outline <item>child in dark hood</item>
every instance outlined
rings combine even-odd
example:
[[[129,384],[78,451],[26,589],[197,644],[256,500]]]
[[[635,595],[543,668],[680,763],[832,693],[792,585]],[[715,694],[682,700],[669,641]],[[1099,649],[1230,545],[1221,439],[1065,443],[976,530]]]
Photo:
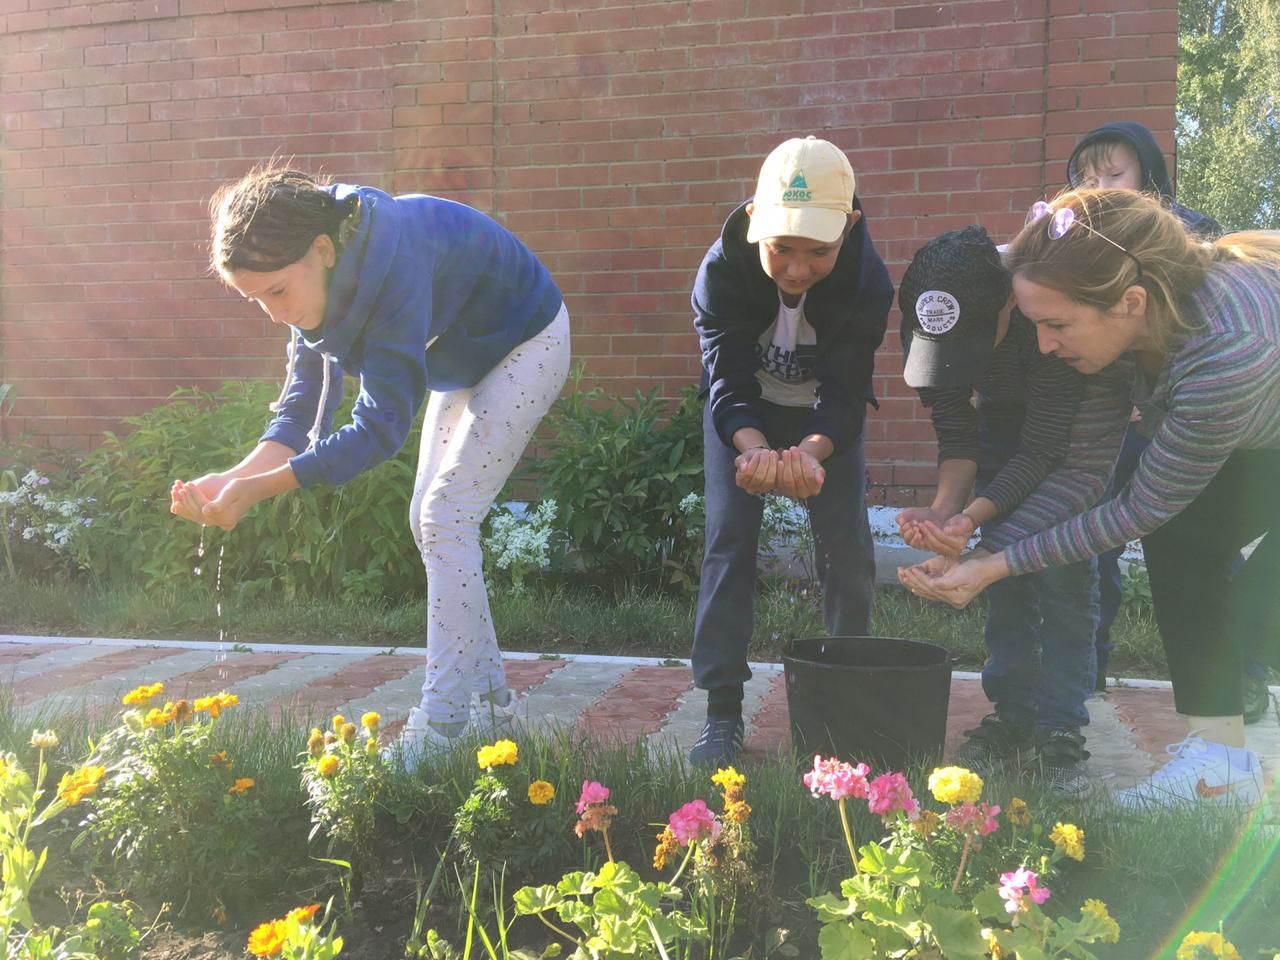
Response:
[[[1184,224],[1190,232],[1206,239],[1214,239],[1223,232],[1218,220],[1176,202],[1164,155],[1151,133],[1144,125],[1131,121],[1116,121],[1102,126],[1085,135],[1077,144],[1068,162],[1068,183],[1072,189],[1081,187],[1130,190],[1158,195]]]
[[[428,573],[427,673],[420,707],[412,709],[399,743],[401,759],[413,767],[426,749],[453,744],[469,722],[473,696],[480,716],[510,721],[513,703],[494,633],[482,571],[479,526],[567,376],[570,327],[561,294],[542,263],[507,229],[467,205],[426,195],[393,196],[369,187],[329,183],[271,163],[222,188],[213,199],[212,267],[224,282],[290,330],[286,379],[272,420],[256,448],[236,467],[172,485],[171,512],[188,520],[230,529],[258,502],[296,488],[343,483],[389,458],[402,447],[428,393],[417,474],[410,510],[411,527]],[[344,372],[360,379],[350,423],[333,432],[330,423],[342,391]]]
[[[827,630],[833,635],[864,635],[869,631],[875,567],[865,500],[863,430],[876,350],[882,341],[893,292],[886,268],[873,248],[856,194],[854,172],[845,154],[832,143],[811,137],[785,141],[764,160],[753,199],[736,208],[700,266],[691,296],[703,363],[706,535],[692,654],[695,686],[708,691],[707,721],[689,756],[692,763],[727,764],[742,745],[744,684],[751,676],[747,660],[764,494],[775,492],[805,502],[813,531]]]

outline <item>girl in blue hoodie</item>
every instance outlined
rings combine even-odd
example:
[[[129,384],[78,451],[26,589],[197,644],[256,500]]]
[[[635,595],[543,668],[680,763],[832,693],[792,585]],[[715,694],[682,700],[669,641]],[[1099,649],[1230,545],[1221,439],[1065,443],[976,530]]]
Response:
[[[171,511],[178,516],[230,530],[257,502],[299,487],[343,483],[396,454],[429,392],[410,512],[411,527],[425,564],[428,583],[427,671],[420,707],[413,709],[401,737],[402,757],[413,765],[426,745],[448,745],[466,729],[474,696],[485,711],[510,711],[512,703],[489,611],[479,538],[480,525],[568,374],[569,320],[560,292],[545,268],[514,235],[490,218],[466,205],[426,195],[392,196],[369,187],[325,183],[306,174],[270,164],[221,189],[212,200],[212,266],[225,283],[291,330],[286,379],[270,424],[255,450],[230,469],[173,485]],[[341,395],[344,372],[360,381],[350,423],[333,432],[330,422]]]

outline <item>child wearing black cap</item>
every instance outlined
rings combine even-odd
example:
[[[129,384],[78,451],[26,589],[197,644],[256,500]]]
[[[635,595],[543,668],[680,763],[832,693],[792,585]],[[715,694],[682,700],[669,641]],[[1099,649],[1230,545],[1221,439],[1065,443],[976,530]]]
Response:
[[[955,555],[979,526],[983,529],[979,550],[998,550],[1008,542],[1051,525],[1096,502],[1105,487],[1128,412],[1132,367],[1123,362],[1089,378],[1038,349],[1035,328],[1010,305],[1010,279],[987,232],[977,226],[940,235],[919,250],[905,274],[899,291],[906,379],[929,409],[939,444],[939,481],[931,507],[902,510],[897,519],[907,543]],[[955,763],[990,771],[1036,760],[1049,790],[1072,796],[1089,790],[1082,728],[1090,721],[1085,701],[1092,687],[1097,603],[1093,565],[1087,562],[1055,569],[1053,577],[1031,576],[1003,582],[1003,591],[989,591],[983,688],[995,707],[952,757]]]

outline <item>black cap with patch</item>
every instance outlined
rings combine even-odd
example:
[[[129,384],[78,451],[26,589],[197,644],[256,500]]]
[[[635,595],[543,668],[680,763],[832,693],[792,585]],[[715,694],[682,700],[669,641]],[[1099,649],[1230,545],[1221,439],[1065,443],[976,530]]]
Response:
[[[993,241],[981,226],[973,226],[942,234],[920,247],[904,275],[899,288],[899,305],[903,316],[901,333],[905,358],[904,381],[913,388],[954,388],[974,385],[984,372],[995,343],[999,315],[1008,301],[1012,282]]]

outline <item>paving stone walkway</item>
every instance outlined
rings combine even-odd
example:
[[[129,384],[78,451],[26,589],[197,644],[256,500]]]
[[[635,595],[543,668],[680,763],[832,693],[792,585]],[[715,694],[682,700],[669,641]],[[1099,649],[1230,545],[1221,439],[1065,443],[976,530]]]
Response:
[[[142,683],[164,681],[168,698],[193,697],[226,689],[276,715],[326,717],[337,711],[353,717],[372,709],[383,715],[385,728],[393,732],[418,702],[425,661],[420,649],[257,644],[231,646],[198,642],[44,637],[0,634],[0,683],[11,687],[17,707],[30,716],[117,709],[123,693]],[[693,689],[687,662],[622,657],[574,656],[546,659],[530,654],[509,653],[504,656],[509,685],[521,695],[520,711],[526,723],[582,728],[601,738],[647,739],[653,747],[684,751],[698,736],[704,715],[705,695]],[[1091,724],[1087,731],[1091,776],[1109,788],[1128,786],[1165,761],[1164,747],[1184,736],[1167,683],[1121,680],[1090,702]],[[778,749],[790,736],[783,670],[778,664],[755,664],[744,704],[747,755],[763,756]],[[956,672],[952,681],[948,718],[948,746],[952,746],[990,709],[976,675]],[[1259,753],[1268,772],[1280,772],[1280,725],[1274,712],[1248,730],[1249,745]]]

